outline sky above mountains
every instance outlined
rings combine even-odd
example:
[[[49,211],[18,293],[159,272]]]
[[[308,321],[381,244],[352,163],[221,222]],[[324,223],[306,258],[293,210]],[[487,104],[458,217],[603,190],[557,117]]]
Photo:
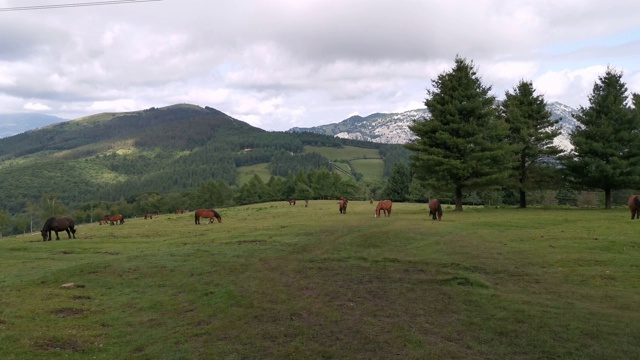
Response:
[[[557,101],[573,107],[586,106],[593,86],[609,65],[622,72],[629,91],[640,92],[640,5],[639,1],[545,0],[518,1],[498,0],[345,0],[242,0],[238,1],[168,0],[150,1],[0,0],[0,113],[37,112],[72,119],[103,112],[132,111],[181,103],[209,106],[268,131],[327,124],[357,114],[401,112],[422,107],[433,78],[452,67],[456,54],[473,61],[484,83],[493,87],[493,94],[501,98],[522,79],[530,80],[548,102]],[[76,3],[72,8],[57,6]]]

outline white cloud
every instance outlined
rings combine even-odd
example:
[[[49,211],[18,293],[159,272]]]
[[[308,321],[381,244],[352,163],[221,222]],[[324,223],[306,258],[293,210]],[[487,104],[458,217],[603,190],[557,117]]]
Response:
[[[285,130],[293,126],[310,126],[340,121],[355,113],[394,112],[423,107],[426,92],[435,76],[450,69],[457,54],[475,62],[481,76],[499,98],[522,79],[530,80],[547,101],[558,101],[574,106],[585,104],[594,82],[608,64],[623,69],[630,90],[640,92],[640,62],[636,61],[640,46],[640,2],[627,0],[605,3],[594,0],[538,1],[481,0],[477,1],[353,0],[265,1],[247,0],[241,3],[189,0],[37,11],[4,13],[0,26],[0,105],[3,112],[22,111],[24,103],[46,104],[48,114],[71,118],[107,111],[129,111],[184,102],[213,107],[246,122],[271,130]]]
[[[50,110],[52,109],[48,106],[43,104],[37,103],[26,103],[23,107],[23,109],[31,111],[45,111]]]

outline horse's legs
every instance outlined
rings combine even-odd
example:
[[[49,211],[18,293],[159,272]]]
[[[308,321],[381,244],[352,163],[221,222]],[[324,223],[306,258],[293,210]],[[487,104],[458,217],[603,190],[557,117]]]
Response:
[[[76,231],[74,227],[71,227],[71,232],[73,235],[74,240],[76,238],[75,235]]]
[[[65,229],[68,235],[68,239],[71,239],[71,233],[68,227],[67,229]]]
[[[56,240],[60,240],[59,237],[58,231],[56,230],[54,230],[56,235]]]

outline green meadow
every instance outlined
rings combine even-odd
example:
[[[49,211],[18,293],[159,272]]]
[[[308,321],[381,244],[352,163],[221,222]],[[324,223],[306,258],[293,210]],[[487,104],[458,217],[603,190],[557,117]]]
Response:
[[[351,166],[352,165],[356,172],[362,173],[365,179],[378,181],[382,181],[383,177],[384,163],[382,159],[359,159],[350,161]]]
[[[246,183],[257,174],[260,178],[265,183],[269,180],[271,176],[268,169],[268,164],[264,163],[262,164],[256,164],[247,166],[239,167],[238,170],[238,183],[242,185]]]
[[[611,210],[466,208],[462,213],[446,208],[442,222],[428,220],[425,204],[395,204],[390,218],[374,218],[374,206],[366,202],[350,201],[347,215],[339,215],[336,201],[311,201],[307,207],[280,202],[219,209],[223,223],[194,225],[193,212],[184,215],[162,214],[150,220],[128,218],[123,226],[84,224],[77,227],[77,239],[68,240],[65,232],[59,241],[43,242],[39,233],[0,239],[0,357],[4,359],[537,359],[640,359],[640,221],[630,221],[630,214],[622,208]]]
[[[340,148],[334,147],[305,146],[304,146],[304,153],[308,153],[315,152],[327,158],[331,161],[336,160],[351,160],[363,158],[374,159],[380,159],[379,149],[372,149],[349,146],[344,146]]]

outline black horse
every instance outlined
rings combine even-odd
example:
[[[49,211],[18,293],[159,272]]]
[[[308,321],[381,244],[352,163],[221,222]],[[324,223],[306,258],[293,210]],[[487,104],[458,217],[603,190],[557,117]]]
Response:
[[[51,231],[53,230],[56,235],[56,240],[59,240],[58,232],[66,231],[70,240],[73,233],[73,237],[75,240],[75,223],[73,219],[68,217],[52,217],[47,219],[41,231],[41,234],[43,238],[43,241],[51,241]]]

